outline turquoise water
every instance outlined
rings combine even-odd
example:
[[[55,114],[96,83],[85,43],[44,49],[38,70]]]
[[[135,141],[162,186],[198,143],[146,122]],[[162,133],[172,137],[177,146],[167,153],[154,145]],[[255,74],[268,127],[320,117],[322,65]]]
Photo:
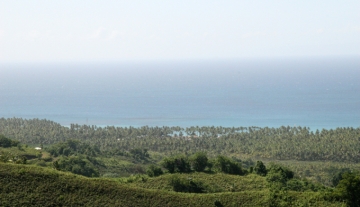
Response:
[[[0,65],[0,117],[45,118],[66,125],[73,123],[95,125],[140,126],[144,125],[193,126],[261,126],[277,127],[282,125],[297,126],[307,126],[313,129],[344,127],[360,127],[360,60],[356,58],[326,58],[320,59],[254,60],[244,61],[176,62],[81,64]]]

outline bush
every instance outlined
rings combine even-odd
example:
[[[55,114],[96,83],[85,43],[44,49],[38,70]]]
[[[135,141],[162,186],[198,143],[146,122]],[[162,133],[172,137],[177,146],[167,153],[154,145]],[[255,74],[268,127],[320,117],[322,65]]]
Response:
[[[197,193],[203,193],[205,192],[205,188],[202,182],[193,180],[190,178],[186,180],[187,179],[182,179],[177,176],[178,175],[173,175],[175,176],[172,176],[169,182],[169,185],[172,186],[174,191],[178,192]]]
[[[47,165],[45,161],[43,160],[41,160],[37,162],[36,163],[37,166],[46,167]]]
[[[164,159],[161,164],[164,168],[168,170],[169,173],[176,173],[174,172],[186,173],[191,172],[191,169],[189,161],[185,156],[181,155],[174,157],[169,157]]]
[[[280,173],[285,180],[288,180],[293,178],[294,176],[294,172],[289,169],[286,167],[276,164],[272,164],[269,169],[268,172],[270,174]]]
[[[222,156],[221,155],[217,157],[214,164],[214,167],[217,171],[229,174],[239,175],[243,175],[244,173],[244,172],[241,167],[241,164],[231,160],[228,157]]]
[[[164,158],[161,164],[164,168],[168,170],[169,173],[174,173],[175,171],[175,159],[173,158],[166,157],[168,158]]]
[[[146,149],[134,148],[136,149],[132,149],[131,148],[130,153],[134,159],[139,160],[148,160],[146,159],[150,158],[150,156],[147,149]]]
[[[150,165],[146,171],[147,175],[150,177],[155,177],[159,176],[163,174],[163,172],[161,168],[155,165]]]
[[[255,173],[261,176],[266,176],[267,172],[266,166],[264,165],[262,161],[257,161],[256,165],[253,170],[254,170]]]
[[[333,175],[331,182],[332,186],[336,187],[343,178],[342,175],[347,172],[347,173],[351,172],[349,168],[343,168],[345,169],[341,169]]]
[[[20,143],[18,141],[12,140],[2,135],[0,135],[0,147],[7,148],[16,146]]]
[[[272,187],[279,188],[283,188],[286,184],[286,182],[294,177],[294,172],[285,167],[276,164],[272,164],[269,169],[267,174],[266,179]]]
[[[97,177],[99,176],[99,172],[98,172],[90,161],[81,157],[76,156],[72,156],[68,158],[67,157],[63,157],[53,163],[54,168],[60,170],[68,171],[77,174],[89,177]]]
[[[360,206],[360,174],[356,173],[347,172],[342,175],[342,179],[336,187],[335,194],[341,199],[345,200],[350,207],[356,207]]]
[[[111,178],[115,178],[119,177],[119,174],[115,173],[113,173],[109,172],[111,173],[106,173],[102,175],[102,177]]]
[[[65,142],[61,142],[51,146],[47,150],[51,155],[55,157],[63,155],[63,156],[67,156],[83,154],[89,156],[95,156],[101,153],[97,146],[93,146],[86,143],[83,143],[77,140],[68,140]]]
[[[208,159],[206,153],[202,152],[198,152],[191,156],[190,158],[190,162],[193,169],[194,170],[198,172],[203,172],[207,166],[208,164]]]

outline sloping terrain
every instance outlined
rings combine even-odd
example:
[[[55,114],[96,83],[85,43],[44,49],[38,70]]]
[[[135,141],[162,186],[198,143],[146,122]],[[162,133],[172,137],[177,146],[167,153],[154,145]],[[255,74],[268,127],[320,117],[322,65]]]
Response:
[[[229,193],[212,193],[206,194],[180,193],[170,192],[163,190],[146,189],[121,183],[115,180],[87,178],[69,173],[60,172],[55,170],[36,166],[9,164],[0,164],[0,206],[129,206],[196,206],[269,206],[273,200],[270,191],[266,189],[254,191],[245,191]],[[301,205],[302,206],[341,206],[341,203],[337,203],[324,201],[319,193],[307,192],[289,192],[286,196],[283,204],[289,206]]]

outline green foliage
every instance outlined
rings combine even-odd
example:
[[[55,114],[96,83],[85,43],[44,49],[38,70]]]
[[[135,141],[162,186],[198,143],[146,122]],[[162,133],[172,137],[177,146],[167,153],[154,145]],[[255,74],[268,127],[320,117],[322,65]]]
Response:
[[[196,181],[191,178],[185,179],[180,177],[176,175],[173,175],[169,182],[169,185],[172,186],[173,190],[176,192],[198,193],[203,193],[205,192],[205,188],[203,183],[198,181]]]
[[[53,164],[52,164],[54,169],[59,170],[60,170],[60,166],[58,162],[59,161],[54,161]]]
[[[109,157],[116,156],[122,156],[131,157],[131,155],[127,152],[125,152],[121,149],[113,148],[111,149],[110,149],[104,152],[102,152],[103,154]]]
[[[281,191],[275,190],[277,191],[270,191],[269,202],[269,207],[286,207],[290,206],[292,199],[287,192],[288,191],[284,191],[280,190]]]
[[[189,161],[187,157],[181,155],[176,157],[175,158],[175,166],[176,170],[174,171],[181,173],[187,173],[191,172],[191,169]]]
[[[147,160],[150,156],[147,149],[146,149],[134,148],[136,149],[131,149],[130,152],[133,158],[134,158],[138,160]]]
[[[15,159],[15,163],[18,164],[27,164],[27,158],[24,156],[19,156]]]
[[[358,173],[345,172],[342,176],[342,180],[340,180],[339,184],[336,186],[335,193],[339,198],[345,200],[349,207],[356,207],[360,206],[360,174]]]
[[[196,153],[190,157],[190,159],[191,167],[197,172],[203,172],[208,165],[208,160],[207,156],[205,152],[198,152]]]
[[[11,162],[9,163],[22,164],[26,164],[27,162],[27,158],[25,156],[19,155],[15,153],[9,152],[0,151],[0,161],[4,163]]]
[[[269,175],[276,174],[277,174],[277,173],[281,175],[281,176],[285,181],[293,178],[294,176],[294,172],[287,168],[287,167],[279,165],[280,164],[271,163],[271,164],[268,171]]]
[[[215,159],[214,167],[216,171],[225,173],[230,174],[239,175],[243,175],[244,173],[244,172],[241,167],[241,164],[234,161],[227,157],[220,155]]]
[[[61,155],[66,156],[76,155],[81,154],[90,156],[94,156],[98,154],[100,154],[100,150],[97,147],[89,145],[90,144],[83,143],[78,140],[74,140],[70,139],[65,142],[61,142],[57,144],[53,145],[47,149],[46,149],[51,155],[56,157]]]
[[[266,166],[264,165],[262,161],[257,161],[256,166],[254,168],[254,172],[259,175],[262,176],[266,176],[267,172]]]
[[[270,167],[269,168],[266,178],[272,188],[280,189],[286,186],[287,181],[293,178],[294,176],[294,172],[283,166],[281,166],[277,164],[272,163]]]
[[[36,157],[40,160],[42,158],[43,154],[41,152],[37,152],[39,153],[36,153]]]
[[[209,172],[212,172],[212,167],[213,169],[214,164],[213,160],[210,160],[207,162],[207,166],[206,166]]]
[[[283,187],[284,190],[299,191],[297,192],[311,191],[316,192],[325,190],[325,188],[323,185],[319,184],[315,184],[305,179],[302,180],[293,178],[295,179],[291,179],[286,182],[286,186]]]
[[[163,159],[161,163],[161,164],[164,168],[168,170],[169,173],[175,173],[175,167],[176,169],[175,163],[175,159],[172,157],[167,157]]]
[[[216,200],[214,203],[215,207],[223,207],[223,206],[219,200]]]
[[[72,156],[68,157],[62,157],[55,161],[53,165],[55,169],[71,172],[75,174],[77,174],[89,177],[96,177],[100,176],[94,165],[87,159],[82,157],[76,156]]]
[[[4,163],[8,162],[12,157],[12,154],[8,152],[8,153],[1,151],[0,152],[0,161]]]
[[[19,142],[5,137],[4,135],[0,135],[0,147],[7,148],[19,145]]]
[[[305,179],[301,180],[294,177],[294,173],[286,167],[275,164],[271,164],[266,179],[269,184],[270,195],[269,200],[269,206],[312,206],[307,202],[302,202],[296,201],[295,197],[291,195],[290,191],[291,192],[297,191],[298,192],[323,192],[321,199],[325,199],[326,192],[330,189],[326,189],[323,185],[319,184],[315,184]],[[320,199],[319,197],[315,199]]]
[[[104,156],[110,159],[116,158],[130,162],[133,166],[129,167],[125,164],[118,165],[113,163],[98,169],[101,174],[108,173],[115,173],[121,175],[128,175],[138,172],[140,168],[134,165],[146,163],[143,161],[155,163],[165,156],[186,152],[187,156],[200,151],[206,151],[209,159],[221,154],[230,157],[242,158],[242,168],[248,168],[255,165],[245,160],[255,157],[260,160],[275,160],[289,167],[299,176],[331,186],[333,185],[332,179],[339,169],[344,168],[360,170],[360,160],[359,147],[360,127],[356,128],[349,127],[327,130],[325,129],[315,132],[306,127],[297,127],[283,126],[276,128],[262,127],[234,127],[194,126],[185,128],[177,127],[151,127],[147,126],[139,127],[120,127],[110,126],[102,127],[73,124],[66,128],[55,122],[43,119],[0,118],[0,131],[4,136],[12,138],[30,146],[29,148],[24,147],[22,153],[20,148],[14,149],[15,147],[1,149],[3,150],[10,149],[18,154],[27,157],[28,163],[32,163],[34,152],[28,153],[30,148],[41,145],[47,146],[72,139],[78,140],[82,143],[94,146],[101,150],[100,154],[84,153],[89,156]],[[151,158],[142,160],[129,152],[133,149],[147,149],[150,155],[157,154]],[[84,152],[74,150],[70,151],[63,149],[63,154],[78,155]],[[212,162],[208,162],[210,172]],[[47,156],[43,150],[44,155],[42,159]],[[107,160],[103,157],[99,160]],[[123,161],[115,161],[119,164]]]
[[[173,173],[177,172],[182,173],[186,173],[191,172],[191,169],[190,164],[188,158],[183,155],[179,155],[177,156],[164,158],[161,164],[164,168],[168,170],[169,173]]]
[[[0,200],[1,206],[130,206],[135,207],[166,206],[178,207],[189,206],[195,207],[212,206],[242,207],[249,206],[268,206],[273,203],[288,204],[285,206],[301,206],[336,207],[343,206],[341,202],[325,200],[321,193],[307,192],[274,192],[275,199],[271,200],[270,192],[266,189],[253,188],[260,184],[251,180],[255,179],[264,182],[265,178],[252,174],[245,176],[240,176],[221,174],[193,173],[199,177],[192,176],[192,180],[196,180],[197,185],[199,180],[207,187],[206,180],[212,180],[214,175],[217,179],[225,178],[229,180],[237,181],[238,185],[244,184],[244,188],[232,193],[204,193],[200,194],[192,193],[181,193],[169,192],[165,190],[152,190],[134,186],[137,182],[146,185],[152,185],[151,179],[159,181],[164,176],[173,176],[169,174],[147,180],[142,180],[141,176],[134,176],[134,181],[127,183],[121,183],[113,179],[109,179],[87,178],[46,168],[24,165],[4,164],[0,163]],[[179,178],[188,181],[189,174],[178,174]],[[222,183],[217,180],[213,183]]]
[[[150,177],[155,177],[159,176],[163,174],[163,172],[161,168],[155,165],[150,165],[146,171],[146,174]]]
[[[43,160],[39,160],[33,164],[35,164],[35,165],[43,167],[47,167],[47,163]]]
[[[348,168],[344,168],[342,169],[341,169],[334,174],[331,181],[332,181],[332,186],[336,187],[343,178],[343,174],[346,173],[348,173],[352,171]]]
[[[26,144],[38,144],[42,143],[46,145],[65,141],[69,139],[73,139],[80,140],[89,144],[97,144],[102,151],[108,151],[114,149],[119,149],[124,152],[139,148],[163,153],[167,155],[186,152],[192,154],[198,151],[205,151],[211,156],[221,154],[228,156],[232,154],[245,154],[252,157],[257,157],[267,159],[309,161],[314,161],[318,160],[325,161],[348,162],[359,163],[360,157],[358,150],[360,147],[359,136],[360,138],[360,128],[338,128],[328,130],[324,129],[315,133],[306,127],[298,127],[282,126],[278,128],[261,127],[216,127],[212,126],[206,127],[190,127],[186,128],[176,127],[153,127],[145,126],[137,128],[131,127],[116,127],[112,126],[102,127],[73,124],[69,127],[64,127],[57,123],[48,120],[12,118],[6,119],[0,117],[0,131],[6,136],[12,137]],[[174,134],[187,134],[190,136],[179,136],[175,137]]]
[[[190,180],[202,182],[206,188],[206,193],[232,192],[240,192],[261,191],[267,189],[267,183],[265,178],[254,174],[250,174],[246,176],[242,176],[226,174],[222,173],[214,173],[194,172],[189,174],[164,174],[160,176],[156,177],[150,177],[146,182],[138,181],[131,184],[131,186],[135,187],[160,190],[171,191],[173,190],[169,183],[173,176],[175,175],[183,180]]]

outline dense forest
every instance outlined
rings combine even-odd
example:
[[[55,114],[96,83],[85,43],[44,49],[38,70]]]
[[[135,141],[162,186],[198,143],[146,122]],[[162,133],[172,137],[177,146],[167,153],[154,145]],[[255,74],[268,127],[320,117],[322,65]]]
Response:
[[[148,167],[146,174],[127,177],[113,178],[87,179],[77,176],[71,176],[65,172],[69,172],[89,177],[98,177],[99,175],[93,162],[95,157],[101,155],[90,152],[93,158],[85,155],[92,149],[89,145],[71,140],[66,142],[54,145],[50,147],[51,160],[43,157],[33,158],[39,160],[43,159],[52,162],[52,165],[37,166],[29,164],[26,159],[22,162],[18,162],[9,157],[3,159],[5,154],[1,155],[0,171],[0,205],[5,206],[16,206],[20,205],[33,206],[55,206],[61,205],[91,206],[105,205],[131,206],[270,206],[359,206],[360,202],[358,195],[360,191],[360,173],[347,171],[338,174],[334,187],[328,187],[297,177],[291,169],[275,163],[270,163],[267,167],[263,162],[258,161],[248,168],[244,168],[241,163],[223,155],[219,155],[212,159],[208,158],[205,152],[198,152],[190,156],[180,155],[165,157],[158,166],[153,164]],[[2,136],[1,144],[12,140]],[[27,151],[18,143],[17,148],[21,151]],[[0,150],[11,148],[15,146],[0,147]],[[132,152],[136,154],[145,152]]]
[[[135,188],[191,193],[211,193],[242,192],[247,187],[241,187],[248,177],[256,175],[264,178],[264,183],[250,187],[250,191],[256,190],[258,196],[263,193],[264,199],[260,202],[267,203],[271,200],[278,206],[294,205],[305,201],[290,192],[309,192],[318,193],[317,201],[333,203],[338,201],[349,206],[360,206],[355,195],[348,193],[349,189],[358,190],[360,163],[360,128],[341,128],[311,131],[308,127],[297,127],[283,126],[278,128],[242,127],[217,127],[213,126],[203,127],[196,126],[184,128],[180,127],[118,127],[112,126],[102,127],[72,124],[68,128],[50,120],[11,118],[0,118],[0,161],[6,163],[33,165],[90,177],[98,177],[110,179],[120,179],[119,182]],[[215,177],[218,173],[244,177],[242,181],[236,182],[232,179],[222,179]],[[34,148],[40,147],[41,151]]]
[[[341,128],[326,130],[326,129],[313,131],[306,127],[297,127],[283,126],[278,128],[242,127],[234,127],[230,128],[222,127],[199,127],[197,126],[185,128],[177,127],[153,127],[145,126],[137,128],[133,127],[116,127],[112,126],[102,127],[73,124],[69,127],[65,127],[52,121],[35,119],[28,120],[19,118],[2,118],[0,121],[0,133],[6,136],[27,144],[48,145],[71,139],[75,139],[90,144],[95,145],[102,151],[118,150],[121,151],[129,151],[136,148],[148,149],[149,151],[158,152],[168,155],[185,152],[191,154],[198,151],[206,151],[210,154],[239,155],[243,157],[249,157],[263,159],[289,160],[310,161],[328,161],[358,163],[360,162],[360,128]]]

